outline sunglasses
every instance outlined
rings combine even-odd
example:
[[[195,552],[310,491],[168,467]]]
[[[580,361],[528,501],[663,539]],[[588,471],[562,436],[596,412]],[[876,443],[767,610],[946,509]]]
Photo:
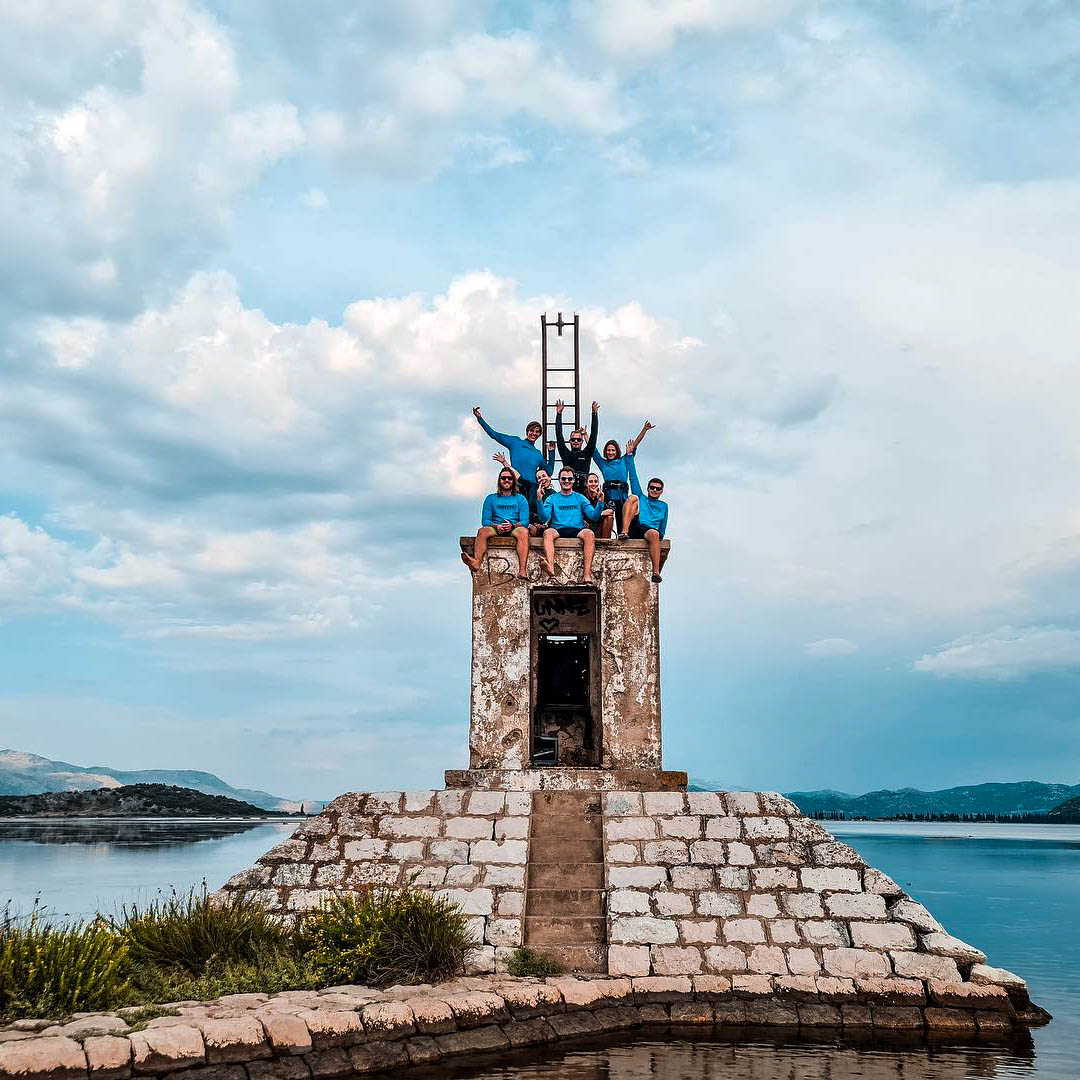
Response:
[[[662,491],[663,489],[661,485],[648,485],[648,491]]]

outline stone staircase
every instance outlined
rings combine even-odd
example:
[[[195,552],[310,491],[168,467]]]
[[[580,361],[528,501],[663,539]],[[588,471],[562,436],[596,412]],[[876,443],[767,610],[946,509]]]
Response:
[[[604,884],[603,825],[599,792],[539,791],[533,794],[525,908],[524,945],[561,963],[568,971],[597,973],[607,971],[607,925]]]

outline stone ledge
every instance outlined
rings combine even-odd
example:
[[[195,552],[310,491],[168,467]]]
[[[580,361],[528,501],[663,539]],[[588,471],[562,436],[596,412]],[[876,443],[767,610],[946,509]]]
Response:
[[[688,784],[687,772],[655,769],[614,769],[546,767],[536,769],[514,770],[493,768],[458,770],[446,770],[445,776],[446,789],[465,789],[517,791],[685,791]]]
[[[359,986],[337,986],[326,990],[234,995],[202,1003],[177,1003],[174,1015],[153,1020],[142,1032],[129,1032],[118,1014],[84,1016],[71,1035],[58,1036],[46,1021],[23,1022],[0,1029],[0,1080],[130,1080],[143,1074],[195,1080],[316,1080],[434,1063],[449,1057],[646,1027],[771,1028],[788,1030],[857,1032],[884,1039],[897,1031],[930,1034],[934,1039],[1007,1038],[1017,1031],[1049,1021],[1050,1015],[1032,1005],[1020,1012],[1004,1010],[998,994],[977,994],[967,999],[933,984],[916,1004],[898,1006],[894,989],[863,980],[838,987],[843,980],[705,976],[518,979],[507,976],[464,977],[436,986],[395,987],[381,991]],[[110,1036],[89,1034],[109,1026]]]

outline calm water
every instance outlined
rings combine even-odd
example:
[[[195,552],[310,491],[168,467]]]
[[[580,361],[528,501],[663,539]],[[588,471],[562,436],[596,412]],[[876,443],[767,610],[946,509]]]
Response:
[[[1027,977],[1034,999],[1055,1014],[1054,1023],[1034,1033],[1034,1045],[873,1048],[855,1045],[757,1042],[739,1043],[711,1038],[640,1039],[553,1051],[440,1071],[439,1075],[481,1078],[508,1077],[685,1080],[856,1080],[958,1080],[979,1077],[1029,1077],[1033,1080],[1080,1080],[1080,827],[827,823],[831,829],[925,904],[956,934],[986,950],[991,962]],[[182,890],[206,880],[212,889],[287,835],[296,823],[117,821],[106,822],[0,822],[0,906],[8,898],[25,910],[38,895],[46,908],[82,916],[173,887]]]

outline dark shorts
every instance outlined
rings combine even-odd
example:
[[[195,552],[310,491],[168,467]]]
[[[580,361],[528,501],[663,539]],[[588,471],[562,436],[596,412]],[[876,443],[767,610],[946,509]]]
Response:
[[[635,516],[627,528],[627,534],[630,539],[645,539],[647,530],[640,522],[639,516]]]
[[[581,528],[571,527],[559,527],[556,530],[560,538],[566,539],[573,538],[577,538],[580,534],[582,530]]]

